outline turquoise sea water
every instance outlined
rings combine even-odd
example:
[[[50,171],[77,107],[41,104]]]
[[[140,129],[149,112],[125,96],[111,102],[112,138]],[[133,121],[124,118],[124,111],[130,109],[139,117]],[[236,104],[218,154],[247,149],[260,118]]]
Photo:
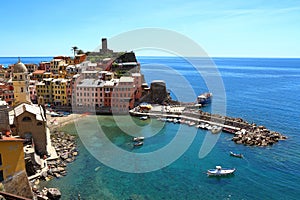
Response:
[[[300,194],[299,186],[300,180],[299,169],[300,158],[299,154],[300,132],[299,122],[300,116],[299,102],[300,98],[300,59],[225,58],[214,58],[215,63],[221,75],[226,93],[226,111],[228,116],[244,118],[248,121],[264,125],[268,128],[280,132],[289,138],[285,141],[281,141],[270,147],[250,147],[242,145],[237,145],[231,141],[232,135],[222,133],[216,144],[208,155],[200,159],[198,154],[205,137],[209,132],[184,125],[169,123],[164,124],[154,119],[143,121],[133,119],[135,126],[131,127],[132,120],[127,116],[121,116],[116,124],[112,116],[97,116],[96,121],[99,126],[95,128],[95,117],[91,116],[80,120],[80,128],[71,124],[66,126],[62,129],[75,135],[79,130],[82,140],[78,139],[78,146],[80,153],[75,162],[68,165],[68,176],[50,181],[44,184],[48,187],[59,187],[63,195],[63,199],[77,199],[79,192],[82,199],[298,199]],[[114,144],[119,148],[128,152],[141,153],[150,152],[161,149],[170,144],[180,130],[187,136],[180,138],[179,145],[195,133],[195,138],[184,154],[172,164],[157,171],[136,174],[119,171],[106,166],[94,158],[100,155],[109,155],[104,158],[108,160],[119,156],[105,152],[106,143],[99,132],[99,127]],[[152,80],[164,79],[171,90],[173,98],[186,101],[194,101],[194,96],[186,94],[186,85],[181,84],[178,80],[183,79],[190,83],[195,93],[198,94],[207,90],[204,79],[217,76],[208,69],[203,79],[185,59],[166,57],[142,57],[137,59],[141,62],[141,68],[148,83]],[[235,167],[237,170],[234,176],[223,178],[208,178],[204,172],[216,165],[221,165],[225,167]],[[131,136],[125,133],[148,136],[143,146],[139,148],[132,148]],[[229,151],[244,153],[245,159],[229,157]],[[129,158],[125,158],[119,162],[120,166],[127,166]],[[141,160],[132,161],[132,167],[138,166]],[[193,58],[193,62],[202,65],[201,59]],[[213,101],[218,101],[218,96],[214,96]],[[155,158],[152,162],[160,162]],[[95,157],[90,154],[94,152]]]

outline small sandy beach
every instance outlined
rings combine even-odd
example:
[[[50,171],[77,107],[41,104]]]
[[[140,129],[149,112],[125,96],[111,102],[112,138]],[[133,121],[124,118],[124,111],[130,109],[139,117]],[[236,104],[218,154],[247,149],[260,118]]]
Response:
[[[88,114],[71,114],[66,116],[60,117],[52,117],[49,115],[47,115],[47,124],[50,130],[53,131],[58,128],[59,128],[68,124],[76,121],[83,118],[84,117],[88,116]]]

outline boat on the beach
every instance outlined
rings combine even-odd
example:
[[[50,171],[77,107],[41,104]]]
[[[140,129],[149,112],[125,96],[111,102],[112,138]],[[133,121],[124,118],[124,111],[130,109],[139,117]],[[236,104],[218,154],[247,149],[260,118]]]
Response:
[[[135,147],[141,146],[145,143],[141,141],[139,142],[137,142],[133,144]]]
[[[135,137],[134,136],[133,141],[138,142],[139,141],[143,141],[144,139],[144,137],[140,136],[142,137]]]
[[[201,106],[205,105],[210,104],[212,100],[212,93],[204,93],[200,95],[197,97],[197,103],[203,105]]]
[[[222,131],[222,127],[217,126],[213,126],[211,130],[212,133],[215,134],[220,133]]]
[[[241,154],[234,153],[231,151],[230,150],[230,155],[234,157],[243,158],[243,155]]]
[[[207,171],[207,175],[210,176],[223,176],[230,175],[234,173],[236,169],[234,168],[231,169],[223,168],[220,166],[216,166],[216,168],[214,169],[210,169]]]

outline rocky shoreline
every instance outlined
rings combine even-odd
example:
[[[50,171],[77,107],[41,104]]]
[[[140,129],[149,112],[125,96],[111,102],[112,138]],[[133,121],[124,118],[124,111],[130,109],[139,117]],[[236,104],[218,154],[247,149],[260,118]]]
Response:
[[[58,131],[54,131],[51,135],[51,141],[53,146],[58,154],[58,158],[54,160],[48,160],[47,163],[48,170],[43,172],[40,177],[32,181],[33,186],[32,186],[34,194],[36,195],[37,199],[58,199],[62,196],[58,188],[43,188],[41,191],[39,188],[40,179],[42,181],[48,181],[54,178],[59,178],[67,175],[67,169],[66,171],[67,164],[73,162],[78,154],[76,142],[76,137],[67,133]]]

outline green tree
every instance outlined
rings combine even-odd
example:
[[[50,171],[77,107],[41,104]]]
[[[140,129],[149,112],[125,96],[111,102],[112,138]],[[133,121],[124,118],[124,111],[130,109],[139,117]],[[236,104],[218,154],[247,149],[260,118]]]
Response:
[[[79,49],[77,52],[77,54],[85,54],[83,50]]]

